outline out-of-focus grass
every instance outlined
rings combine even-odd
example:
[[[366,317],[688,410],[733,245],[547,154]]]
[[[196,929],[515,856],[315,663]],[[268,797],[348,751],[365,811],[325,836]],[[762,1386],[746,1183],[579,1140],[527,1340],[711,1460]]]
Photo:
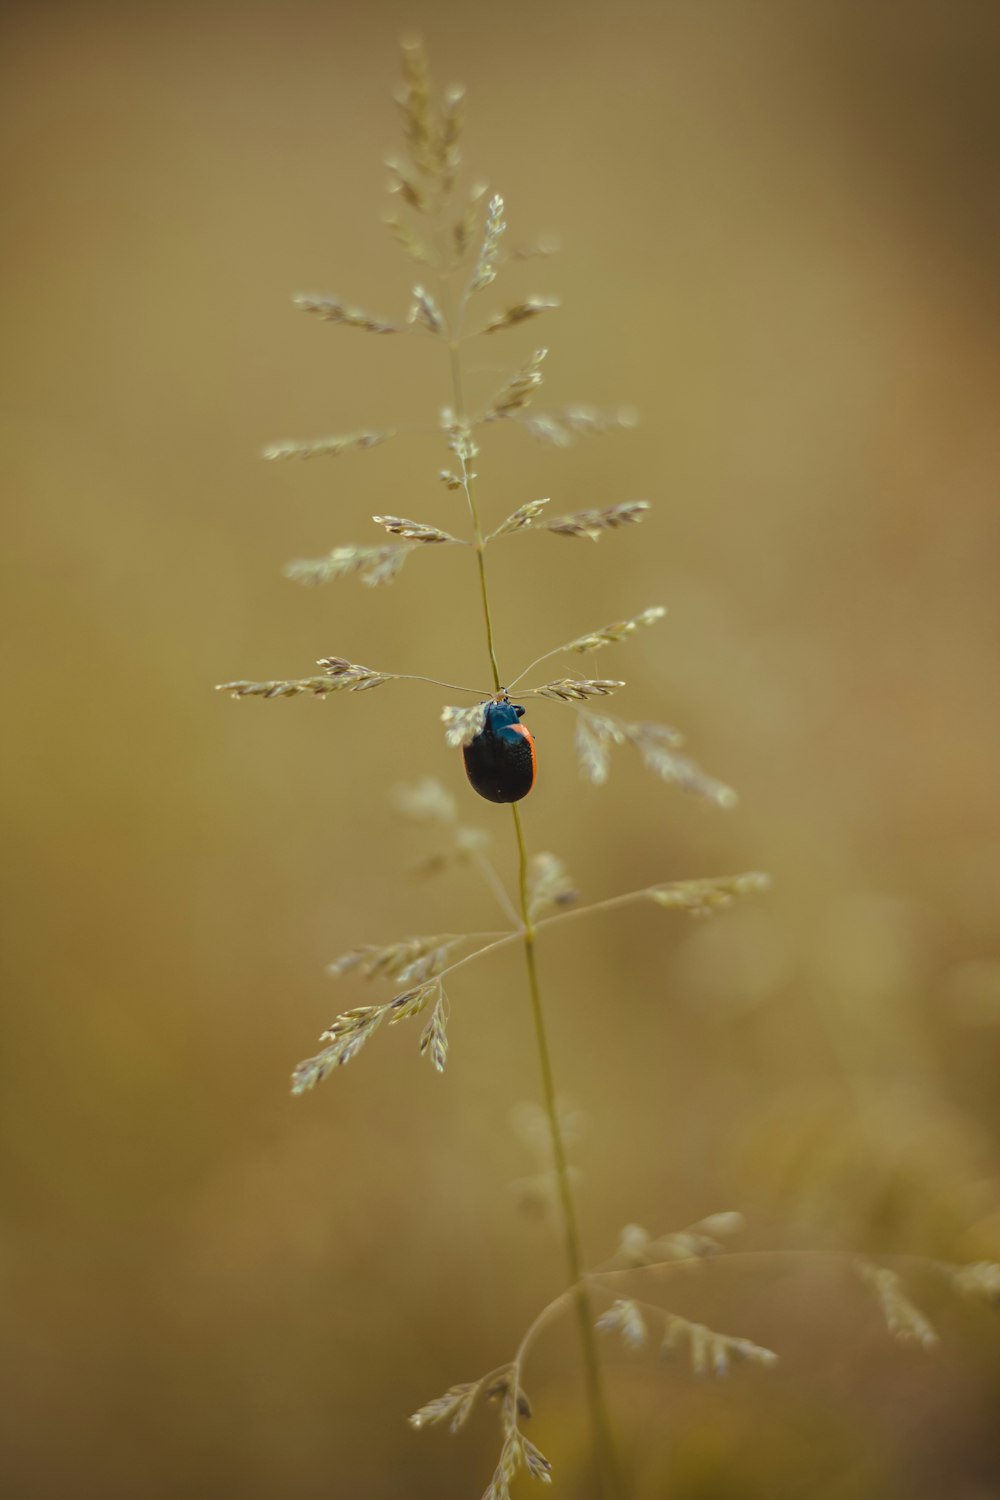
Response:
[[[434,437],[291,470],[255,462],[268,439],[425,418],[444,393],[434,349],[314,326],[293,314],[287,294],[317,288],[402,311],[408,270],[377,223],[397,34],[420,19],[439,72],[470,86],[470,155],[505,194],[513,234],[558,229],[566,254],[519,272],[525,291],[559,289],[546,374],[553,398],[639,405],[643,427],[554,455],[500,431],[479,463],[488,515],[546,493],[560,509],[648,495],[657,505],[645,528],[588,545],[546,536],[514,539],[495,593],[503,660],[659,601],[667,624],[621,650],[635,714],[681,723],[703,760],[742,792],[740,811],[717,816],[619,765],[603,791],[579,783],[561,716],[535,714],[541,777],[525,812],[534,847],[558,849],[587,895],[718,869],[769,868],[776,886],[767,901],[706,926],[644,909],[550,942],[543,956],[560,1080],[590,1115],[582,1204],[592,1257],[603,1257],[627,1220],[667,1229],[724,1206],[748,1215],[751,1244],[1000,1256],[998,1109],[996,475],[996,12],[970,4],[507,8],[502,17],[444,4],[352,15],[311,5],[12,7],[5,51],[6,582],[4,1138],[11,1494],[141,1496],[473,1493],[494,1445],[488,1420],[453,1441],[409,1433],[401,1417],[439,1389],[494,1363],[561,1280],[558,1246],[543,1226],[519,1219],[506,1184],[529,1168],[507,1118],[525,1086],[530,1027],[513,958],[455,985],[450,1070],[438,1080],[396,1036],[302,1102],[287,1098],[287,1072],[340,1005],[320,971],[348,942],[492,921],[487,896],[461,882],[414,884],[405,873],[423,846],[388,813],[383,789],[406,774],[436,773],[464,797],[461,769],[416,688],[328,703],[228,704],[209,690],[223,677],[306,673],[323,653],[462,679],[482,662],[467,557],[435,554],[385,592],[294,589],[279,564],[369,535],[372,512],[448,516]],[[779,1348],[783,1366],[713,1387],[611,1355],[614,1400],[650,1496],[985,1497],[997,1486],[998,1325],[923,1288],[944,1343],[931,1359],[892,1348],[854,1279],[811,1259],[789,1271],[719,1268],[677,1286],[678,1309]],[[581,1414],[572,1344],[556,1334],[532,1380],[541,1446],[569,1474]]]

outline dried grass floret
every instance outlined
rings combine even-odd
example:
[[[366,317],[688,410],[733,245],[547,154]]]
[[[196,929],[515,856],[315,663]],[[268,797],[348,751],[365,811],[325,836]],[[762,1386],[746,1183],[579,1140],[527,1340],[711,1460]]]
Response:
[[[450,189],[461,160],[459,144],[465,99],[465,88],[460,85],[450,85],[443,94],[440,116],[440,126],[437,142],[437,154],[442,183],[447,193]]]
[[[448,1042],[446,1030],[449,1011],[447,999],[442,986],[438,983],[438,992],[431,1015],[420,1038],[419,1048],[421,1055],[429,1055],[437,1072],[443,1072],[447,1061]]]
[[[263,450],[261,456],[268,461],[301,460],[325,456],[336,456],[348,449],[354,448],[365,450],[378,445],[394,435],[394,429],[366,430],[351,434],[335,435],[313,440],[300,441],[284,440],[271,444]]]
[[[665,617],[666,609],[662,606],[652,606],[632,617],[605,625],[576,638],[557,650],[582,654],[588,653],[616,643],[620,643],[628,639],[640,629],[652,625]]]
[[[295,307],[312,314],[322,320],[354,327],[377,334],[385,334],[399,332],[399,326],[371,314],[362,309],[348,305],[337,297],[314,294],[297,294],[292,299]]]
[[[496,264],[499,252],[501,238],[506,228],[503,218],[504,204],[502,197],[494,194],[488,205],[483,240],[475,270],[469,285],[469,292],[481,290],[494,281],[496,276]]]
[[[491,541],[500,536],[531,528],[534,522],[550,502],[548,498],[543,498],[526,502],[517,508],[486,540]]]
[[[1000,1263],[981,1261],[964,1265],[943,1268],[954,1290],[962,1296],[975,1301],[983,1301],[993,1304],[1000,1304]]]
[[[478,331],[488,334],[517,325],[545,311],[560,307],[560,298],[552,296],[535,295],[511,306],[496,315]]]
[[[711,1258],[723,1253],[725,1247],[722,1240],[740,1232],[744,1226],[743,1216],[737,1212],[730,1211],[711,1215],[684,1229],[653,1238],[644,1227],[636,1224],[626,1225],[621,1231],[616,1260],[625,1266],[640,1267],[666,1262],[680,1262]]]
[[[458,416],[452,408],[445,406],[441,413],[441,426],[450,448],[463,465],[463,472],[458,486],[463,489],[469,480],[475,478],[475,474],[468,471],[468,465],[478,454],[479,450],[472,433],[472,428],[468,421]]]
[[[456,1385],[415,1412],[409,1419],[410,1425],[418,1429],[445,1422],[454,1433],[466,1422],[476,1400],[481,1392],[486,1400],[499,1403],[502,1444],[498,1463],[482,1500],[510,1500],[510,1483],[522,1465],[531,1476],[547,1483],[551,1481],[552,1465],[542,1452],[520,1431],[519,1418],[531,1418],[531,1406],[518,1381],[517,1363],[502,1368],[475,1382]]]
[[[446,958],[449,950],[462,940],[460,936],[446,934],[442,935],[412,937],[386,945],[363,945],[353,948],[327,966],[326,973],[335,979],[356,971],[363,979],[390,979],[408,983],[429,978],[429,973],[412,973],[414,966],[428,958]],[[443,960],[438,967],[445,967]]]
[[[452,1387],[442,1395],[429,1402],[409,1417],[409,1424],[417,1430],[448,1420],[450,1432],[457,1432],[467,1420],[484,1381],[475,1382],[463,1382]]]
[[[637,425],[638,415],[632,408],[624,407],[612,412],[602,412],[595,408],[577,405],[546,413],[534,412],[521,420],[524,430],[538,440],[563,449],[571,447],[579,436],[601,434],[617,429],[631,428]]]
[[[400,517],[376,515],[371,518],[376,524],[381,526],[389,533],[415,542],[431,544],[455,543],[459,540],[449,533],[431,525]]]
[[[640,522],[652,506],[645,499],[620,503],[602,510],[590,509],[577,512],[546,522],[546,529],[555,534],[585,538],[598,541],[603,533]]]
[[[481,1500],[510,1500],[510,1483],[519,1468],[521,1457],[521,1447],[517,1434],[511,1433],[504,1439],[499,1461],[493,1476]]]
[[[346,1065],[361,1049],[375,1032],[385,1016],[387,1006],[358,1007],[341,1014],[321,1036],[321,1040],[329,1040],[330,1044],[319,1053],[298,1064],[293,1073],[292,1093],[299,1096],[324,1080],[335,1067]]]
[[[638,1304],[632,1299],[616,1299],[613,1304],[597,1321],[595,1326],[602,1332],[618,1332],[627,1347],[634,1350],[641,1348],[647,1342],[648,1332],[642,1312]]]
[[[408,323],[419,324],[435,335],[444,329],[444,318],[436,300],[426,288],[418,284],[412,288],[413,303],[408,314]]]
[[[445,737],[447,745],[454,749],[470,744],[484,728],[487,704],[482,703],[471,707],[446,707],[442,709],[441,718],[445,726]]]
[[[411,39],[403,42],[403,85],[396,98],[401,110],[404,134],[409,154],[415,166],[427,177],[438,176],[439,155],[435,148],[429,72],[425,51],[420,40]]]
[[[292,1094],[301,1095],[326,1078],[333,1068],[344,1065],[356,1056],[384,1020],[390,1025],[411,1019],[424,1011],[429,1005],[433,1006],[431,1021],[421,1037],[420,1053],[429,1052],[438,1072],[443,1070],[447,1054],[447,1039],[445,1033],[447,1006],[441,981],[435,978],[427,982],[419,983],[382,1004],[354,1008],[340,1014],[321,1035],[320,1040],[330,1043],[322,1051],[298,1064],[292,1075]]]
[[[547,350],[543,348],[534,351],[528,360],[505,384],[497,394],[484,414],[483,420],[488,422],[508,418],[527,407],[542,384],[541,366],[547,354]]]
[[[779,1358],[776,1352],[743,1337],[733,1336],[715,1331],[702,1324],[668,1312],[666,1316],[661,1351],[665,1357],[672,1357],[683,1343],[688,1345],[693,1373],[698,1376],[726,1377],[734,1362],[752,1363],[765,1368],[773,1367]]]
[[[607,781],[611,746],[630,744],[637,750],[644,766],[662,779],[728,810],[737,804],[737,795],[731,788],[703,771],[689,757],[678,755],[673,748],[682,738],[677,731],[668,726],[620,721],[609,716],[580,712],[576,737],[576,748],[581,771],[594,785]]]
[[[878,1266],[866,1261],[857,1261],[856,1268],[858,1275],[874,1296],[880,1308],[890,1335],[899,1343],[929,1349],[938,1343],[938,1336],[929,1321],[910,1298],[900,1275],[890,1268]]]
[[[470,191],[466,206],[460,215],[451,225],[451,233],[453,264],[457,264],[465,255],[471,242],[479,217],[479,205],[489,189],[486,183],[478,183]]]
[[[528,873],[528,903],[530,920],[535,921],[547,911],[571,905],[579,898],[579,894],[561,859],[551,853],[541,852],[531,858]]]
[[[730,907],[738,897],[760,894],[770,888],[770,877],[762,872],[749,872],[736,875],[683,880],[652,887],[648,892],[649,899],[659,906],[669,909],[686,911],[695,916],[705,916]]]
[[[434,259],[432,251],[416,232],[406,219],[394,214],[387,214],[383,221],[395,239],[412,259],[420,264],[431,265]],[[390,191],[394,190],[392,182],[390,182]]]
[[[394,680],[393,674],[386,674],[377,672],[339,657],[318,658],[317,664],[324,668],[326,675],[338,685],[352,691],[364,691],[376,686],[387,680]]]
[[[565,702],[584,701],[595,696],[608,696],[626,685],[622,680],[564,678],[545,684],[539,688],[528,691],[533,695]]]
[[[295,560],[286,565],[284,573],[287,578],[307,586],[322,585],[332,580],[356,574],[366,586],[373,587],[387,584],[395,580],[409,555],[418,547],[415,542],[374,546],[346,545],[335,548],[324,558]]]
[[[235,698],[254,696],[266,698],[290,697],[306,694],[322,698],[341,690],[366,691],[392,679],[392,674],[382,674],[339,658],[320,659],[318,664],[326,668],[328,675],[301,679],[262,681],[237,681],[218,684],[216,690],[230,693]],[[331,671],[333,664],[342,670]]]
[[[551,1482],[552,1468],[551,1462],[541,1453],[537,1446],[521,1434],[520,1439],[522,1455],[525,1466],[529,1474],[545,1483]]]

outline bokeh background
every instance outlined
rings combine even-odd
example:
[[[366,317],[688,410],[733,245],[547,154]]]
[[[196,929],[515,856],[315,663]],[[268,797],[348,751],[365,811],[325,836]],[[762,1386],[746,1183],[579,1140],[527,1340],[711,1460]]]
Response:
[[[547,399],[639,407],[642,427],[555,452],[506,427],[489,430],[478,468],[489,519],[542,494],[559,510],[648,496],[652,518],[597,545],[529,534],[498,547],[492,577],[503,663],[660,601],[668,621],[594,664],[630,680],[621,713],[680,724],[698,758],[742,793],[728,815],[651,780],[622,752],[606,789],[578,780],[568,711],[535,709],[542,771],[524,815],[533,848],[557,850],[591,899],[664,878],[766,868],[773,894],[705,924],[643,908],[553,934],[541,954],[560,1086],[587,1119],[575,1157],[589,1258],[603,1260],[629,1221],[660,1233],[726,1208],[746,1215],[742,1247],[800,1252],[722,1264],[647,1291],[669,1307],[780,1350],[782,1364],[715,1385],[608,1346],[608,1373],[622,1445],[642,1497],[985,1500],[1000,1493],[1000,1322],[913,1267],[907,1284],[943,1339],[932,1354],[895,1347],[844,1257],[857,1250],[967,1260],[1000,1258],[1000,1062],[997,313],[1000,11],[974,0],[477,4],[8,4],[4,24],[4,900],[4,1472],[11,1497],[465,1497],[485,1487],[498,1442],[488,1410],[458,1436],[410,1431],[406,1412],[502,1361],[563,1279],[559,1238],[509,1187],[536,1166],[510,1114],[539,1087],[517,952],[455,978],[449,1070],[434,1076],[401,1026],[306,1099],[290,1100],[286,1077],[336,1011],[369,997],[322,969],[351,944],[495,923],[489,894],[462,872],[412,878],[435,835],[397,821],[386,794],[400,779],[438,775],[514,874],[508,815],[473,798],[436,722],[442,694],[407,683],[355,698],[233,703],[211,692],[225,678],[307,675],[320,654],[473,682],[485,674],[475,578],[458,548],[417,556],[391,590],[300,589],[280,576],[284,561],[371,537],[377,510],[461,525],[432,421],[449,393],[432,339],[378,339],[302,319],[289,294],[325,290],[399,316],[414,272],[380,224],[400,33],[422,31],[438,78],[468,85],[467,160],[505,195],[512,241],[558,232],[561,257],[511,268],[505,294],[559,291],[564,309],[488,345],[483,368],[549,344]],[[573,1330],[555,1328],[528,1372],[536,1437],[569,1497],[591,1495]],[[259,463],[267,440],[396,423],[425,427],[390,445],[300,467]]]

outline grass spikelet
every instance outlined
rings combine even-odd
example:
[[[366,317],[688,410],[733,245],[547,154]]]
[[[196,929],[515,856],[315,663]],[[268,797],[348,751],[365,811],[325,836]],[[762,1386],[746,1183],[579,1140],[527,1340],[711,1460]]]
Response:
[[[437,302],[426,288],[418,284],[413,287],[412,292],[414,300],[408,315],[408,321],[412,324],[419,324],[432,333],[437,334],[441,332],[444,326],[443,316]]]
[[[413,260],[420,264],[433,265],[433,253],[405,218],[392,213],[385,215],[384,222],[396,241]]]
[[[486,704],[482,703],[471,707],[445,707],[440,714],[445,727],[445,737],[447,745],[454,749],[470,744],[482,730],[485,724]]]
[[[740,1232],[744,1225],[743,1216],[734,1212],[725,1212],[709,1216],[684,1229],[669,1232],[654,1239],[641,1225],[631,1224],[622,1228],[616,1260],[624,1266],[641,1267],[663,1262],[682,1261],[710,1258],[721,1254],[725,1247],[722,1240]]]
[[[529,915],[532,922],[546,912],[555,908],[571,905],[578,899],[579,894],[562,861],[554,854],[542,852],[535,855],[530,862],[528,880]]]
[[[535,295],[500,312],[480,329],[480,333],[489,334],[515,326],[536,316],[545,311],[560,307],[560,299],[552,296]]]
[[[268,461],[300,460],[337,455],[351,448],[365,450],[378,445],[395,435],[392,429],[366,430],[352,434],[336,435],[313,440],[301,441],[286,440],[274,443],[264,449],[261,456]]]
[[[555,534],[585,538],[598,541],[603,533],[640,522],[651,507],[646,499],[621,503],[603,510],[585,510],[545,522],[546,529]]]
[[[416,549],[417,543],[371,546],[346,545],[335,548],[324,558],[295,560],[286,565],[284,573],[287,578],[307,586],[318,586],[335,579],[357,574],[366,586],[375,587],[391,583],[397,577],[410,553]]]
[[[661,1349],[664,1357],[672,1357],[683,1343],[689,1350],[692,1370],[695,1375],[723,1378],[728,1374],[733,1362],[753,1363],[766,1368],[774,1367],[779,1357],[775,1352],[748,1339],[720,1333],[704,1325],[667,1312]]]
[[[695,916],[705,916],[730,907],[738,897],[761,894],[770,888],[770,878],[762,872],[749,872],[740,875],[683,880],[649,888],[649,899],[659,906],[674,910],[684,910]]]
[[[229,693],[233,698],[256,697],[268,698],[291,697],[305,694],[323,698],[340,690],[361,691],[375,687],[391,679],[390,675],[371,672],[367,669],[346,664],[350,672],[340,675],[284,680],[260,681],[237,681],[218,684],[215,690]]]
[[[944,1269],[954,1290],[967,1299],[975,1301],[984,1301],[993,1305],[1000,1305],[1000,1263],[983,1261]]]
[[[387,532],[416,542],[430,544],[455,543],[459,540],[449,533],[431,525],[400,517],[376,515],[372,519],[378,525],[382,526]]]
[[[460,85],[451,85],[444,91],[441,107],[437,149],[439,170],[444,192],[449,192],[461,160],[459,145],[465,100],[465,89]]]
[[[483,240],[476,266],[469,287],[470,292],[481,290],[493,282],[496,276],[496,264],[499,252],[501,238],[506,228],[503,218],[504,204],[502,197],[494,194],[488,205]]]
[[[552,1466],[550,1462],[530,1440],[526,1438],[522,1434],[520,1439],[523,1461],[529,1474],[545,1483],[551,1482]]]
[[[448,1043],[446,1028],[449,1013],[447,999],[442,986],[438,981],[437,995],[431,1015],[420,1038],[419,1049],[421,1055],[429,1055],[436,1071],[443,1073],[447,1059]]]
[[[626,1346],[633,1351],[643,1347],[647,1340],[648,1330],[642,1313],[637,1303],[631,1299],[617,1299],[609,1310],[598,1319],[595,1326],[602,1332],[618,1332]]]
[[[401,111],[405,138],[409,155],[414,165],[423,175],[433,178],[440,173],[440,152],[435,148],[429,73],[426,55],[422,43],[414,38],[403,42],[403,85],[397,98]]]
[[[508,418],[528,406],[542,383],[541,365],[548,351],[543,348],[534,351],[528,361],[508,381],[497,394],[484,414],[483,420],[488,422]]]
[[[548,497],[527,502],[518,507],[486,540],[491,541],[501,536],[531,528],[534,522],[543,512],[545,507],[550,503]]]
[[[430,1002],[437,997],[440,987],[434,981],[417,985],[395,997],[386,1007],[390,1026],[414,1018],[422,1013]]]
[[[395,680],[392,674],[381,673],[338,657],[319,658],[317,664],[324,668],[326,675],[338,685],[352,691],[365,691],[389,680]]]
[[[292,1095],[301,1095],[325,1079],[334,1068],[345,1065],[360,1051],[377,1029],[385,1015],[386,1006],[367,1006],[356,1008],[341,1014],[321,1036],[321,1040],[330,1040],[330,1045],[314,1056],[298,1064],[293,1073]]]
[[[428,973],[415,974],[411,971],[417,963],[431,956],[438,955],[454,946],[460,939],[450,934],[414,937],[386,945],[364,945],[353,948],[327,966],[326,972],[330,977],[337,978],[356,971],[364,979],[391,979],[409,983],[419,978],[427,979]]]
[[[610,746],[614,741],[605,733],[592,715],[580,714],[577,719],[574,744],[580,769],[585,778],[595,785],[602,785],[607,781],[610,767]]]
[[[429,1402],[409,1417],[409,1424],[417,1430],[448,1420],[450,1432],[457,1432],[468,1419],[483,1382],[475,1382],[466,1382],[455,1385],[442,1395]]]
[[[518,1435],[513,1433],[505,1438],[496,1470],[481,1500],[510,1500],[510,1483],[517,1471],[521,1460],[521,1448]]]
[[[561,651],[585,654],[612,644],[620,643],[628,639],[640,629],[652,625],[666,616],[666,609],[661,606],[654,606],[642,611],[639,615],[605,625],[578,637],[559,649]]]
[[[479,218],[479,206],[488,189],[487,184],[477,183],[470,192],[465,208],[451,226],[451,264],[455,265],[463,259],[469,249]]]
[[[683,790],[698,796],[724,809],[731,809],[737,805],[738,797],[733,789],[705,772],[689,757],[676,754],[670,747],[674,732],[665,726],[643,725],[629,726],[632,731],[629,738],[638,750],[644,766],[665,781],[676,784]]]
[[[528,694],[565,702],[583,701],[596,696],[608,696],[626,685],[623,681],[603,679],[576,679],[566,678],[548,683],[539,688],[532,690]]]
[[[572,447],[579,436],[603,434],[614,430],[631,428],[637,426],[638,416],[632,408],[623,407],[613,412],[602,412],[595,408],[586,406],[572,406],[550,412],[534,412],[522,420],[523,429],[535,439],[561,449]]]
[[[938,1336],[929,1321],[910,1299],[900,1275],[890,1268],[878,1266],[866,1261],[860,1261],[856,1263],[857,1273],[876,1299],[890,1334],[895,1341],[901,1344],[929,1349],[938,1343]]]
[[[301,310],[312,314],[322,320],[354,327],[376,334],[386,334],[399,332],[399,326],[368,313],[362,309],[347,305],[337,297],[306,294],[298,294],[292,298],[294,305]]]
[[[427,207],[427,198],[423,189],[413,176],[410,170],[395,157],[390,156],[385,163],[389,176],[387,191],[392,195],[399,195],[409,208],[420,214],[426,213]],[[428,252],[427,261],[432,261],[433,257]]]
[[[673,747],[683,739],[672,727],[645,723],[629,723],[604,715],[580,712],[576,741],[578,760],[583,775],[596,785],[607,781],[611,746],[631,744],[638,752],[644,766],[665,781],[672,783],[725,809],[733,808],[738,800],[735,792],[722,782],[702,771],[691,758],[676,754]]]

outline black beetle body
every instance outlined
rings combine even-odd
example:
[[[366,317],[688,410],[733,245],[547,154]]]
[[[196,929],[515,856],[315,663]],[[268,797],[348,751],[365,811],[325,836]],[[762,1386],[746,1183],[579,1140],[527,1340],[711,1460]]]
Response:
[[[527,727],[518,722],[525,712],[523,707],[505,702],[493,702],[487,705],[483,730],[462,750],[469,781],[479,795],[496,803],[511,803],[521,800],[531,789],[535,781],[536,759],[533,737]]]

